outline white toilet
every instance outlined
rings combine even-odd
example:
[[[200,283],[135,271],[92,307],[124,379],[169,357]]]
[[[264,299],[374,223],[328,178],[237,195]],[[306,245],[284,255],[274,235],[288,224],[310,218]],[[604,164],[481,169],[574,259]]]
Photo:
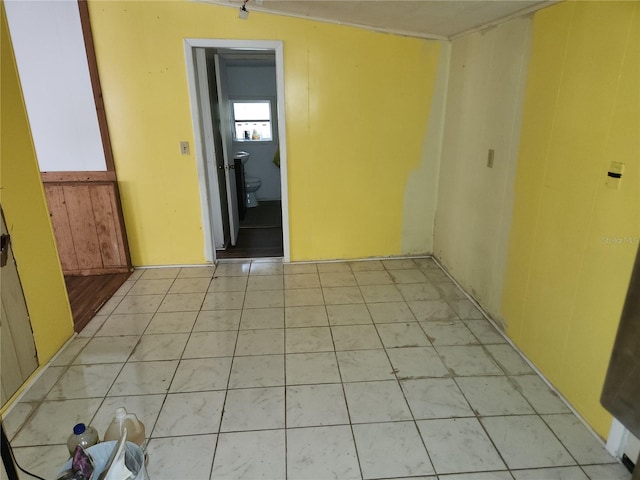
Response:
[[[245,175],[244,179],[245,195],[245,206],[248,208],[257,207],[259,204],[257,199],[256,192],[261,186],[262,182],[261,182],[260,178],[248,176]],[[240,151],[235,153],[235,158],[240,158],[245,166],[250,157],[250,155],[248,152]]]
[[[245,176],[245,191],[246,195],[245,204],[247,208],[257,207],[259,204],[257,199],[256,192],[261,186],[262,183],[260,179],[256,177],[249,177]]]

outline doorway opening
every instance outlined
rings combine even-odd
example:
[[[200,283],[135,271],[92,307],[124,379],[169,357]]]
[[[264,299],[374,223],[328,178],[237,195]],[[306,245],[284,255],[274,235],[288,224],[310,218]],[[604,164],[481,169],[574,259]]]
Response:
[[[185,43],[198,166],[207,260],[234,258],[282,257],[289,262],[288,215],[282,50],[281,42],[259,41],[197,40],[189,39]]]

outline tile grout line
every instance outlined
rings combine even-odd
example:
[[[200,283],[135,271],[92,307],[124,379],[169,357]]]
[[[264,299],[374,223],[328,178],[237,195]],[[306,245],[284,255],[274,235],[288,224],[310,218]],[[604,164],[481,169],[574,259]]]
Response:
[[[426,442],[419,428],[416,417],[406,395],[406,393],[402,387],[401,381],[392,362],[387,348],[382,341],[376,322],[373,322],[375,328],[378,333],[386,355],[398,386],[412,418],[412,422],[420,440],[429,461],[434,474],[437,474],[436,468],[431,455],[427,447]],[[409,309],[410,312],[420,327],[420,322],[417,322],[417,318],[413,312]],[[403,294],[399,292],[404,300],[404,303],[408,304]],[[432,344],[424,332],[430,345]]]
[[[285,284],[284,265],[283,267],[282,277],[283,293],[283,337],[284,347],[283,357],[284,379],[283,383],[284,397],[284,438],[285,456],[284,460],[285,472],[285,479],[288,479],[289,475],[288,468],[288,431],[287,396],[288,383],[287,380],[287,337],[286,314],[286,305]]]
[[[218,452],[218,447],[220,443],[220,438],[222,434],[221,430],[225,412],[231,377],[233,371],[241,328],[242,316],[242,311],[244,310],[244,306],[248,285],[248,278],[243,293],[243,299],[240,316],[236,333],[236,338],[230,367],[227,379],[227,382],[220,417],[213,454],[211,458],[211,466],[209,470],[209,477],[213,478],[216,456]],[[215,277],[215,270],[211,282],[212,284]],[[217,265],[216,270],[217,272],[218,266]]]
[[[323,289],[322,292],[324,302],[325,312],[327,315],[327,321],[329,325],[329,332],[331,336],[333,347],[333,353],[336,361],[344,403],[347,413],[347,417],[349,422],[349,426],[356,456],[356,461],[358,465],[360,475],[360,479],[364,479],[364,475],[354,431],[349,404],[347,398],[345,384],[338,359],[334,336],[329,319],[325,295]]]

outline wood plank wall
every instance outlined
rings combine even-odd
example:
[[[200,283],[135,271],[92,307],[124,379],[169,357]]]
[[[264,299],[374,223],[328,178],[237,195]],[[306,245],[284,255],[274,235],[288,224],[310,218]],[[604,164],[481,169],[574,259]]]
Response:
[[[63,271],[65,275],[94,275],[112,273],[121,273],[129,271],[130,263],[123,220],[120,211],[115,173],[111,171],[99,172],[42,172],[42,178],[54,232],[56,239]]]

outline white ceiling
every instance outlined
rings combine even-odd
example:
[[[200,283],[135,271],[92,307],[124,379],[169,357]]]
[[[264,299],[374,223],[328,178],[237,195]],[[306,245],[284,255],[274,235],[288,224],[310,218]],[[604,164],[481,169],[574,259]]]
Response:
[[[361,27],[424,38],[451,39],[473,31],[489,27],[508,19],[529,13],[552,4],[557,0],[546,1],[534,0],[339,0],[249,0],[246,7],[250,11],[263,11]],[[239,7],[243,0],[203,0],[212,3]]]

